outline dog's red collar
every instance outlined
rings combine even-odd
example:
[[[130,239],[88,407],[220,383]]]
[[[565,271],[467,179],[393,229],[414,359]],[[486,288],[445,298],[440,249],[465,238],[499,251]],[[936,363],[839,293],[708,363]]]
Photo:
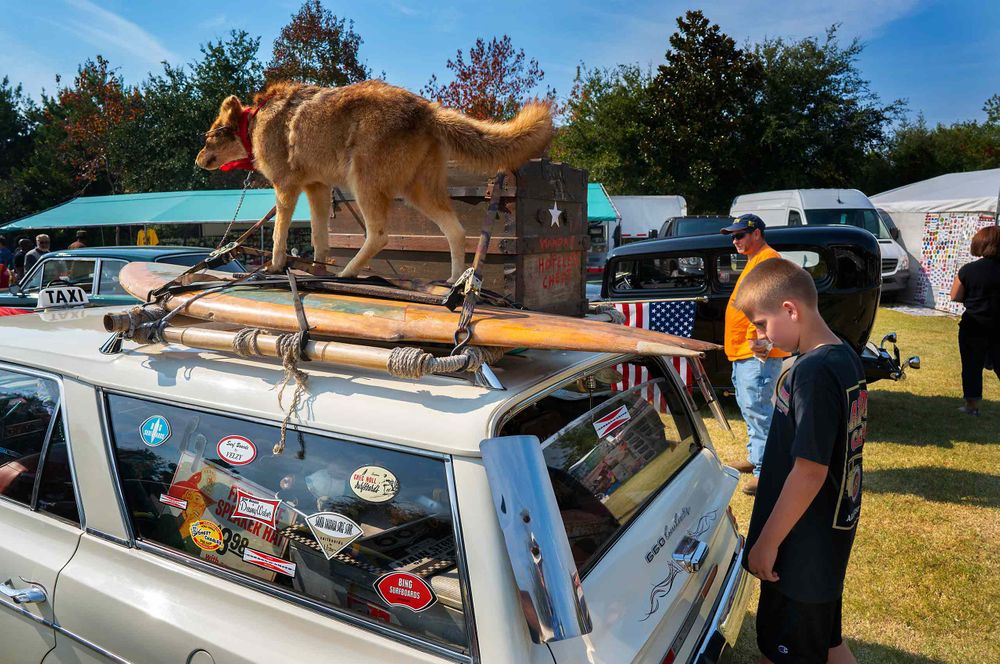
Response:
[[[237,135],[246,151],[248,156],[245,158],[228,162],[219,167],[221,171],[226,172],[233,170],[243,170],[252,171],[256,170],[254,163],[254,156],[250,134],[250,122],[269,100],[269,97],[264,99],[258,104],[252,107],[247,107],[242,110],[238,124]]]

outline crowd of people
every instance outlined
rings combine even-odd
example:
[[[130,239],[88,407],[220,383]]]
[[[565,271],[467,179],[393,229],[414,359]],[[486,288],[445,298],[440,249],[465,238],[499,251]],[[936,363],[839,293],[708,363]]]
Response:
[[[19,282],[31,269],[43,255],[51,251],[51,240],[49,234],[38,234],[32,239],[28,237],[19,237],[14,241],[12,250],[5,236],[0,235],[0,288],[6,288],[12,284]],[[76,232],[76,240],[68,246],[69,250],[86,247],[86,231],[80,230]]]

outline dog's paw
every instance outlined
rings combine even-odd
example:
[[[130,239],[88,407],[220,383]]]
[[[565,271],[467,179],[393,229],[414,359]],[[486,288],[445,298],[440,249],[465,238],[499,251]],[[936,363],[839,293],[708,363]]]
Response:
[[[273,261],[269,261],[264,267],[264,271],[269,274],[281,274],[285,272],[286,265],[283,261],[280,264]]]
[[[339,278],[353,278],[357,276],[358,272],[351,270],[345,269],[335,274]]]

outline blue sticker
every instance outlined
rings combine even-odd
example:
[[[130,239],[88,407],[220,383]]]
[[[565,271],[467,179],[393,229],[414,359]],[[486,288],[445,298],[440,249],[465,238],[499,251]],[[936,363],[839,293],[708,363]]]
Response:
[[[143,443],[148,446],[155,447],[160,445],[168,440],[171,434],[171,429],[169,423],[165,417],[158,415],[154,415],[145,420],[140,427],[139,432]]]

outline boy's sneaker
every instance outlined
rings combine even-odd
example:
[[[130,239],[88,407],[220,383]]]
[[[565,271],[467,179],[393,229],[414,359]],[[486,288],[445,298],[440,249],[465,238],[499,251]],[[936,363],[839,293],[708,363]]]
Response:
[[[751,474],[755,467],[753,464],[748,461],[742,461],[730,465],[741,473],[746,474]]]
[[[745,485],[743,486],[742,491],[745,495],[755,496],[757,491],[758,483],[758,477],[750,477]]]
[[[980,415],[979,408],[970,408],[967,406],[962,406],[958,408],[959,412],[967,415],[976,416]]]

